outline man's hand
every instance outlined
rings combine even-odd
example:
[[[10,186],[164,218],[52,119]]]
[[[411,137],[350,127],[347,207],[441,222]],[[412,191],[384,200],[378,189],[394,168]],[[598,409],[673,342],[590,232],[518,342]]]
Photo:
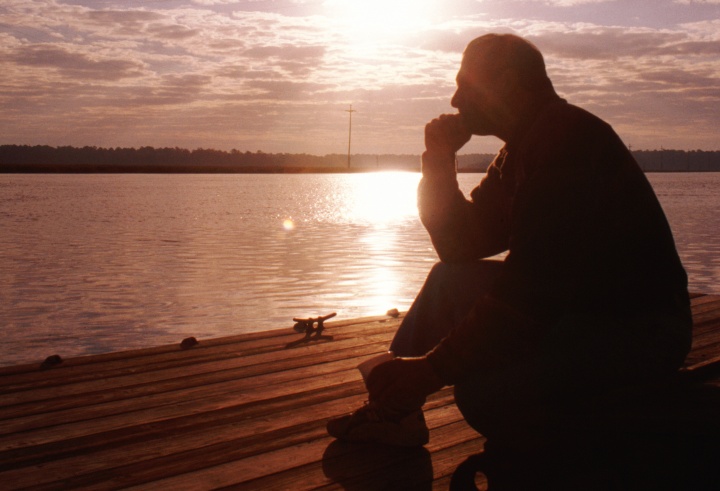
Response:
[[[463,122],[462,117],[458,114],[443,114],[429,122],[425,128],[425,145],[428,152],[432,154],[442,155],[451,154],[453,155],[469,141],[472,135]]]
[[[438,377],[425,357],[419,358],[397,358],[376,366],[370,373],[367,380],[367,385],[370,400],[378,402],[384,407],[399,413],[407,413],[421,408],[427,396],[443,387],[443,383]]]
[[[425,125],[425,141],[426,151],[423,155],[423,173],[427,175],[445,171],[454,173],[455,153],[471,139],[471,134],[464,124],[460,114],[444,114]]]

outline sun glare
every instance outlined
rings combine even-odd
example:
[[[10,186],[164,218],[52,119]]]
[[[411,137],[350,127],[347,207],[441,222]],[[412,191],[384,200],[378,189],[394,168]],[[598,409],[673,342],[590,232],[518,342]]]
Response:
[[[326,0],[324,4],[329,15],[340,23],[346,35],[354,42],[360,44],[373,44],[379,41],[397,40],[433,23],[442,7],[442,2],[427,0]]]
[[[294,229],[295,227],[293,220],[289,219],[285,219],[283,222],[283,227],[286,231],[290,231]]]
[[[366,222],[381,226],[417,217],[416,191],[420,174],[404,172],[378,172],[357,175],[357,179],[350,190],[351,194],[348,198],[348,218],[354,221]]]

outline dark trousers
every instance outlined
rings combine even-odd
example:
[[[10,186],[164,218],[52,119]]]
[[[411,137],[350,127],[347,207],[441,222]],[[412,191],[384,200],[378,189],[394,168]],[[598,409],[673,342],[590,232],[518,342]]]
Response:
[[[456,403],[467,421],[474,429],[494,441],[520,449],[537,447],[559,428],[573,428],[575,419],[585,417],[579,414],[578,404],[594,394],[619,387],[657,380],[671,376],[682,363],[690,347],[692,321],[689,311],[681,308],[658,312],[645,312],[622,318],[581,316],[568,316],[549,328],[535,354],[500,368],[490,368],[482,373],[471,373],[455,386]],[[502,267],[501,261],[486,260],[460,264],[437,263],[432,269],[423,287],[395,335],[390,348],[399,357],[422,356],[435,347],[465,316],[478,298],[489,292]]]
[[[421,290],[408,311],[389,348],[399,357],[413,357],[422,356],[435,347],[466,316],[477,299],[488,293],[501,270],[502,261],[485,260],[467,263],[436,263],[431,270]]]

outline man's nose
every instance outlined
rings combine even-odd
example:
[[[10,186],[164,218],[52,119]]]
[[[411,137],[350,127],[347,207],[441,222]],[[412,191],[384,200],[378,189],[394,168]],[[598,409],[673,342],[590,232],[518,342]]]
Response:
[[[450,103],[452,107],[457,109],[458,108],[458,104],[460,97],[459,90],[456,90],[450,102]]]

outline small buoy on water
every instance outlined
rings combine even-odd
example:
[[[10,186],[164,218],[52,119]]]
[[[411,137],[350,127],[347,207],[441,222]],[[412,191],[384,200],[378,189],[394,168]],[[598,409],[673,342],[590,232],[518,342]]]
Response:
[[[193,347],[200,343],[199,342],[195,337],[189,337],[184,339],[183,339],[180,345],[181,349],[188,349]]]
[[[43,369],[51,368],[58,365],[62,363],[63,361],[60,355],[55,354],[55,355],[48,356],[43,362],[40,367]]]
[[[386,314],[388,316],[395,318],[399,317],[400,313],[397,308],[394,308],[387,311]]]

